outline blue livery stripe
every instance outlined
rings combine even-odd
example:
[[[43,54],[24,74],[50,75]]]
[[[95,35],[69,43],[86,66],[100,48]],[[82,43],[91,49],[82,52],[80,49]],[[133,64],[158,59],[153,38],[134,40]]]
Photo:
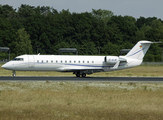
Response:
[[[114,67],[112,66],[98,66],[90,65],[86,65],[74,64],[63,64],[66,65],[78,66],[89,67]]]
[[[135,55],[140,52],[144,50],[145,48],[142,49],[132,54],[127,56],[128,57],[134,56]]]

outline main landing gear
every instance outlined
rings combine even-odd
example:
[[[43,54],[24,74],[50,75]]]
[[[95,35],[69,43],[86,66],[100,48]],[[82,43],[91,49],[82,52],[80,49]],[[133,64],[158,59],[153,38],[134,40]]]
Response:
[[[13,73],[12,76],[15,77],[16,76],[16,72],[14,71],[11,72]]]
[[[80,72],[78,72],[77,74],[76,72],[76,77],[80,77]]]
[[[84,73],[83,72],[82,77],[86,77],[86,73]]]
[[[76,73],[76,77],[80,77],[81,74],[82,77],[86,77],[86,73],[82,73],[78,72]]]

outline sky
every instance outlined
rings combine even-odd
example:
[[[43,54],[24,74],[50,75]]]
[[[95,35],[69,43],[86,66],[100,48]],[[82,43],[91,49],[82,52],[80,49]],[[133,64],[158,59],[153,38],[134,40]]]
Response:
[[[74,13],[72,12],[79,13],[88,12],[92,12],[92,9],[97,9],[95,10],[102,9],[109,10],[113,12],[115,16],[116,15],[126,16],[125,15],[131,16],[135,18],[140,18],[141,16],[146,18],[149,17],[156,17],[163,20],[163,0],[0,0],[0,4],[2,5],[6,5],[7,4],[11,6],[13,6],[14,10],[15,8],[17,9],[22,5],[20,4],[24,4],[37,7],[38,6],[48,6],[52,7],[58,11],[61,11],[62,9],[66,10],[69,9],[69,12]]]

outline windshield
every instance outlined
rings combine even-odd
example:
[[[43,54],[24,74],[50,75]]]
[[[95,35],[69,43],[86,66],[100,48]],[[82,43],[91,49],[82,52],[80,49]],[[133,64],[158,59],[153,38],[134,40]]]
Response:
[[[23,58],[15,58],[11,61],[23,61]]]

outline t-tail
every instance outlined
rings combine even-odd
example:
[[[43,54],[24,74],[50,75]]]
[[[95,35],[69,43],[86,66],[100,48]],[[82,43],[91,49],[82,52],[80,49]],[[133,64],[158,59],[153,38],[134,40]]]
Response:
[[[116,61],[114,66],[110,69],[121,69],[133,67],[138,66],[143,62],[143,59],[151,44],[155,43],[157,42],[145,41],[140,41],[126,54],[128,55],[123,56],[119,56],[119,57],[118,61]],[[110,59],[106,57],[105,58],[106,60],[104,61],[107,61],[111,59],[110,57]],[[112,59],[114,59],[113,56]]]
[[[156,43],[157,42],[145,41],[140,41],[127,53],[126,57],[139,60],[143,60],[143,58],[145,55],[147,51],[152,43]]]

